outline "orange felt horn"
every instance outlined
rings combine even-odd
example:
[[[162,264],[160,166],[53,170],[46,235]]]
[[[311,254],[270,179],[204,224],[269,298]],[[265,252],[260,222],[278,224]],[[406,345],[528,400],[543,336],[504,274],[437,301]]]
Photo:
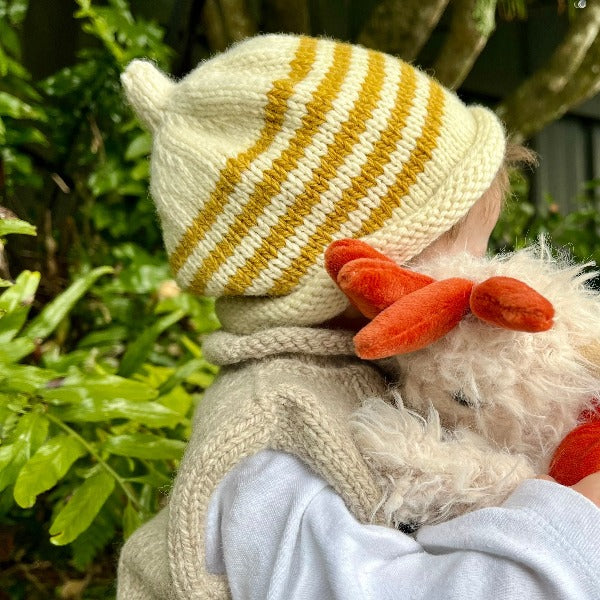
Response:
[[[346,238],[332,242],[325,251],[325,268],[332,279],[337,282],[338,273],[344,265],[351,261],[361,258],[370,258],[395,264],[392,260],[387,257],[373,248],[368,244],[359,240],[351,239]]]
[[[572,486],[585,477],[600,470],[600,420],[596,419],[582,424],[577,427],[566,436],[556,450],[549,468],[549,474],[558,482],[567,486]]]
[[[428,276],[405,269],[393,263],[371,258],[359,258],[345,264],[338,273],[337,283],[340,288],[360,311],[368,318],[373,318],[400,298],[409,294],[434,282],[434,280]]]
[[[490,323],[507,329],[528,332],[539,332],[548,330],[553,326],[554,308],[549,301],[525,283],[510,277],[495,276],[490,278],[474,287],[470,301],[471,311],[479,318]]]
[[[425,347],[442,337],[458,324],[468,309],[473,282],[465,279],[453,278],[435,282],[419,289],[401,298],[374,318],[371,322],[361,329],[354,338],[357,355],[365,359],[385,358],[394,355],[412,352]]]
[[[364,359],[373,359],[411,352],[426,347],[450,331],[469,310],[480,319],[493,325],[507,329],[528,332],[546,331],[553,326],[554,308],[549,301],[523,282],[509,277],[492,277],[477,285],[466,279],[457,278],[435,281],[430,277],[401,267],[365,243],[347,239],[334,242],[325,253],[325,265],[330,275],[354,305],[371,320],[354,338],[357,354]]]
[[[358,240],[344,239],[332,243],[325,252],[325,266],[329,274],[357,309],[367,317],[371,319],[403,296],[432,283],[433,279],[427,276],[401,267],[384,255],[380,253],[367,244]]]

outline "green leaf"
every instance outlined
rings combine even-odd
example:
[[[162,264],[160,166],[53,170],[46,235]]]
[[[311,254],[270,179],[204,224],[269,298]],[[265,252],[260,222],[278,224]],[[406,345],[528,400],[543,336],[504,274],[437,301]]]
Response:
[[[28,144],[38,144],[46,146],[49,146],[49,142],[47,138],[38,128],[31,126],[23,126],[16,130],[11,128],[6,131],[5,140],[8,145],[17,146]]]
[[[152,488],[156,488],[168,486],[172,483],[172,479],[155,469],[149,469],[149,472],[143,475],[125,478],[123,479],[128,482],[146,485]],[[147,463],[147,467],[153,463]]]
[[[20,306],[11,312],[5,313],[0,319],[0,344],[4,344],[11,341],[21,329],[26,322],[30,306],[26,305],[24,306]],[[3,348],[0,345],[0,350]]]
[[[13,483],[14,483],[20,470],[46,438],[49,424],[48,420],[39,412],[23,415],[18,424],[10,437],[11,444],[0,447],[0,492]]]
[[[193,402],[192,396],[181,386],[177,386],[166,394],[161,395],[158,400],[161,404],[183,416],[187,415]]]
[[[12,433],[9,439],[10,443],[22,441],[25,443],[29,450],[28,458],[46,439],[49,423],[45,416],[39,412],[31,412],[22,416],[17,426]]]
[[[114,511],[113,503],[110,498],[100,511],[88,529],[81,534],[72,542],[71,547],[73,555],[73,563],[76,568],[82,571],[86,570],[100,551],[105,548],[107,544],[111,542],[115,534],[116,527]]]
[[[139,369],[152,349],[155,342],[161,333],[185,316],[185,312],[180,309],[160,319],[147,329],[133,342],[129,346],[123,358],[119,369],[118,374],[125,377],[129,377]]]
[[[118,398],[136,402],[155,399],[159,392],[143,382],[110,375],[96,376],[77,374],[68,377],[60,381],[59,385],[39,391],[40,395],[47,401],[56,401],[56,403],[77,403],[88,398],[98,401],[112,400]]]
[[[150,434],[142,434],[138,433],[110,437],[103,446],[104,449],[113,454],[128,457],[159,460],[179,459],[185,447],[185,442],[166,438]]]
[[[22,443],[16,443],[5,445],[0,447],[0,490],[2,490],[14,482],[18,473],[18,469],[11,468],[17,456],[22,451]]]
[[[60,348],[55,341],[44,344],[44,351],[41,357],[41,365],[45,368],[53,370],[60,373],[71,372],[73,368],[78,369],[82,367],[88,367],[93,368],[96,362],[96,354],[94,349],[84,350],[86,349],[78,350],[64,354],[60,353]]]
[[[132,505],[129,501],[123,513],[123,533],[124,539],[127,539],[143,522],[142,516]]]
[[[104,471],[101,471],[87,479],[83,483],[73,494],[67,503],[59,512],[50,527],[51,543],[58,545],[65,545],[73,541],[88,528],[114,489],[115,481],[112,476]]]
[[[21,416],[28,406],[28,399],[26,395],[22,394],[10,394],[0,393],[0,439],[7,440],[19,422]]]
[[[148,179],[150,172],[150,160],[143,160],[139,162],[131,169],[130,174],[131,179],[135,181],[144,181]]]
[[[168,393],[189,377],[193,373],[202,369],[207,363],[203,358],[194,358],[185,363],[177,368],[175,372],[165,381],[159,386],[159,391],[160,395]]]
[[[27,9],[29,4],[29,0],[12,0],[8,5],[7,10],[10,21],[13,25],[17,25],[21,23],[24,19],[26,15]]]
[[[52,412],[59,418],[68,422],[99,422],[111,419],[126,419],[154,427],[173,427],[183,420],[181,415],[156,402],[136,402],[118,398],[107,400],[100,400],[92,398],[87,398],[80,403],[54,408]]]
[[[16,480],[13,494],[16,503],[24,509],[34,505],[37,495],[53,487],[68,471],[73,463],[87,452],[85,448],[75,439],[64,434],[60,434],[51,439],[39,448],[35,454],[25,463]]]
[[[0,237],[10,234],[36,235],[36,227],[27,222],[16,218],[14,219],[0,219]]]
[[[26,270],[20,273],[14,284],[0,295],[0,311],[8,313],[20,306],[28,306],[32,303],[40,281],[40,272],[31,272]]]
[[[88,348],[115,344],[125,339],[129,333],[125,326],[116,325],[105,329],[93,331],[87,335],[79,342],[78,347],[81,348]]]
[[[32,339],[43,339],[49,336],[77,302],[102,275],[113,272],[113,268],[104,266],[97,268],[86,275],[78,279],[68,288],[43,308],[37,317],[32,320],[23,332],[23,335]]]
[[[2,45],[12,56],[20,58],[20,43],[18,34],[12,26],[7,21],[2,18],[6,10],[4,7],[2,7],[3,2],[0,2],[0,38],[2,41]]]
[[[209,387],[212,383],[215,377],[214,373],[210,371],[205,369],[205,370],[196,371],[190,374],[186,379],[186,383],[197,386],[200,388],[205,389]]]
[[[35,350],[35,343],[27,338],[18,338],[9,342],[3,341],[0,347],[0,363],[13,363],[17,362]],[[0,325],[2,324],[2,320],[0,320]]]
[[[14,149],[6,146],[2,150],[2,157],[4,164],[4,169],[7,176],[6,181],[10,183],[13,177],[15,181],[21,181],[25,183],[27,187],[31,187],[37,189],[41,188],[43,184],[43,179],[37,171],[34,171],[34,165],[31,156],[20,152],[14,151]]]
[[[125,160],[134,160],[141,157],[149,155],[152,147],[152,139],[150,133],[144,132],[134,138],[125,151]]]
[[[39,389],[44,387],[51,381],[56,379],[60,376],[57,372],[30,365],[22,365],[16,364],[0,363],[0,389],[5,392],[9,391],[13,392],[36,393]]]
[[[46,120],[46,116],[44,112],[37,108],[35,108],[22,100],[4,91],[0,91],[0,115],[18,119],[28,119],[44,121]]]

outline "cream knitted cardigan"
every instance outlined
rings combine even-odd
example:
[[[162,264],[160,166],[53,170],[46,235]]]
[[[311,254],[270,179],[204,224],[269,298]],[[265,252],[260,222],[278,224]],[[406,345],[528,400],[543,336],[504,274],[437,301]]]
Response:
[[[207,391],[195,415],[193,433],[180,467],[167,507],[132,535],[123,548],[120,559],[117,597],[121,600],[159,600],[224,599],[229,597],[227,584],[223,577],[208,573],[205,568],[204,539],[204,522],[211,494],[227,472],[243,458],[267,447],[296,454],[330,483],[361,522],[380,522],[377,507],[381,494],[374,477],[364,461],[350,435],[348,421],[350,414],[358,408],[363,397],[387,395],[385,381],[376,368],[355,358],[351,334],[347,332],[297,327],[282,327],[242,336],[219,331],[208,337],[203,346],[207,359],[224,367],[216,381]]]

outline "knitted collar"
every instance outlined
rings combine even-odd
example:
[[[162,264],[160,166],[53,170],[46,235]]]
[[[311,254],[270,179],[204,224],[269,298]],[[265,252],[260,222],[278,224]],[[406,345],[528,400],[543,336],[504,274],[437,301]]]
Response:
[[[244,361],[260,359],[270,356],[285,354],[296,354],[318,356],[356,356],[353,341],[353,332],[342,330],[333,330],[321,328],[301,327],[278,327],[270,329],[263,330],[247,335],[241,335],[224,331],[213,332],[204,338],[203,345],[204,357],[213,364],[220,366],[237,364]]]

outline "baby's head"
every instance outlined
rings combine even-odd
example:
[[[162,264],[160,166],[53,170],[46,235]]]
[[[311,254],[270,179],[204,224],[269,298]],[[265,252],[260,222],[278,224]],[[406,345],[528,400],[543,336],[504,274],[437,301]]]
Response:
[[[426,260],[439,255],[449,255],[464,251],[474,256],[483,256],[486,251],[491,233],[498,220],[504,202],[510,190],[509,177],[509,170],[517,166],[535,165],[536,157],[534,152],[521,145],[508,142],[506,148],[504,159],[490,186],[473,205],[465,216],[448,231],[443,234],[418,255],[417,260]]]
[[[201,65],[177,84],[147,62],[134,60],[122,76],[127,96],[139,116],[154,135],[150,188],[158,209],[171,265],[181,286],[197,293],[217,297],[217,312],[225,328],[242,333],[277,325],[316,325],[344,311],[348,300],[338,291],[323,269],[323,254],[330,242],[342,238],[361,238],[397,262],[406,263],[423,252],[445,252],[450,247],[482,252],[497,216],[506,181],[503,169],[506,153],[505,133],[497,117],[483,106],[466,107],[458,97],[410,65],[385,54],[329,40],[285,35],[271,35],[248,39]]]

